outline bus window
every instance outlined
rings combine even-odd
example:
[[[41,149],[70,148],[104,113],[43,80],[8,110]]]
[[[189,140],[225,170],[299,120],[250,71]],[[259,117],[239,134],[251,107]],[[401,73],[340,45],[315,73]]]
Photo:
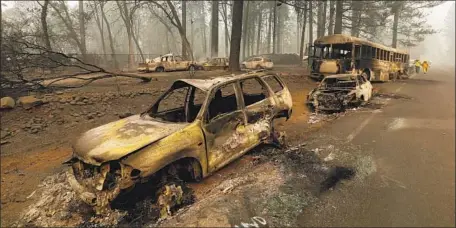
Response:
[[[362,59],[366,59],[367,46],[361,46],[361,57]]]
[[[314,57],[320,57],[318,58],[322,57],[321,53],[322,55],[322,47],[316,47],[318,46],[314,47]]]
[[[355,45],[355,49],[354,54],[355,59],[360,59],[361,57],[361,46],[359,45]]]
[[[367,48],[366,53],[366,59],[371,59],[372,57],[372,50],[373,48],[369,46],[365,46],[367,47],[366,50]]]
[[[372,48],[372,58],[377,59],[378,59],[377,52],[377,48]]]

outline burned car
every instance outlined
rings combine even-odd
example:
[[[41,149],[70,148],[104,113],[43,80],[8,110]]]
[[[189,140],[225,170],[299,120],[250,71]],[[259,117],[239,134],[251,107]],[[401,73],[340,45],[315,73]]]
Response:
[[[226,58],[213,58],[208,61],[202,64],[202,68],[207,71],[216,70],[227,70],[229,66],[229,60]]]
[[[171,54],[167,54],[160,57],[154,59],[150,61],[146,61],[145,63],[139,63],[137,70],[140,72],[151,72],[155,71],[156,72],[179,71],[193,71],[196,69],[195,62],[191,60],[183,58],[182,56]]]
[[[343,111],[346,107],[362,105],[372,98],[372,85],[363,75],[343,74],[326,76],[320,83],[317,88],[313,89],[307,96],[307,105],[316,111],[320,110]]]
[[[84,202],[93,206],[97,213],[102,213],[103,208],[110,207],[109,203],[121,194],[126,193],[134,187],[136,183],[144,183],[164,173],[173,174],[190,181],[197,181],[210,175],[244,154],[261,143],[279,144],[281,135],[273,128],[273,120],[277,118],[289,118],[292,110],[292,100],[289,90],[278,75],[263,73],[248,73],[246,74],[208,79],[183,79],[175,81],[169,89],[145,112],[112,122],[85,132],[73,145],[73,156],[69,162],[72,166],[68,172],[68,181]]]
[[[272,60],[268,58],[260,56],[258,57],[254,57],[250,58],[243,62],[242,63],[241,65],[243,69],[258,69],[256,70],[262,69],[266,69],[270,70],[272,69],[274,65]]]

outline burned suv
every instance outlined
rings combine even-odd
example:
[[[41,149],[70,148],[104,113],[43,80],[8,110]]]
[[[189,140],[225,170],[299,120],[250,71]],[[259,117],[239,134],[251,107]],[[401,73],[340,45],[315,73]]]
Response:
[[[276,118],[290,118],[292,107],[292,99],[289,91],[278,75],[269,74],[264,73],[249,73],[235,76],[219,77],[205,80],[201,79],[183,79],[175,81],[169,90],[164,93],[149,110],[143,113],[118,120],[85,132],[73,146],[72,168],[68,170],[68,181],[83,201],[93,206],[97,213],[108,207],[110,202],[120,194],[132,189],[135,184],[147,182],[153,177],[161,174],[163,170],[170,170],[191,180],[199,180],[210,175],[261,143],[280,143],[280,134],[274,130],[272,122]]]
[[[307,105],[316,111],[321,110],[342,111],[347,107],[360,105],[367,102],[372,96],[372,85],[363,75],[343,74],[340,75],[334,75],[325,77],[320,83],[318,87],[312,90],[307,97]]]

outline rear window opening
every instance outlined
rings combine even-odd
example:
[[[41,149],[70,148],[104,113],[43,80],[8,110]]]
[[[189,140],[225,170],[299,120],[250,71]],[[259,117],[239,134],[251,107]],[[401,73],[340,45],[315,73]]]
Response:
[[[269,86],[273,91],[275,93],[282,91],[284,87],[283,86],[281,83],[275,76],[271,75],[270,76],[266,76],[262,78]]]
[[[225,85],[217,89],[212,99],[209,104],[208,111],[208,116],[207,116],[209,121],[219,116],[236,111],[238,108],[235,91],[234,87],[234,83],[230,83],[230,84]]]
[[[245,106],[248,106],[252,104],[256,103],[265,99],[268,97],[268,91],[266,87],[256,78],[250,78],[240,82],[241,88],[243,95]]]
[[[147,113],[153,118],[159,119],[163,121],[172,122],[187,122],[189,123],[194,121],[200,111],[206,97],[207,93],[195,87],[190,85],[183,82],[177,82],[173,84],[170,90],[167,91],[152,107]]]

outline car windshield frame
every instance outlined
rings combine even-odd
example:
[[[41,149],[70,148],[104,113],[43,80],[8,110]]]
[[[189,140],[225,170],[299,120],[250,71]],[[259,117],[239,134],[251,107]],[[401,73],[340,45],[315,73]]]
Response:
[[[359,84],[359,83],[356,77],[352,76],[346,76],[344,77],[335,77],[333,78],[327,77],[322,80],[318,87],[318,89],[322,90],[335,89],[351,89],[356,88]],[[340,84],[340,82],[342,82],[343,80],[345,83],[354,82],[355,84],[355,86],[339,87],[333,85]],[[327,82],[329,80],[334,80],[336,81],[334,84],[328,85]]]
[[[170,88],[160,95],[147,110],[141,113],[141,115],[147,115],[155,120],[162,122],[177,123],[185,123],[185,122],[189,123],[193,122],[199,118],[202,114],[204,108],[208,99],[209,92],[190,84],[182,81],[177,81],[172,84]],[[174,91],[185,87],[189,88],[185,96],[184,105],[184,111],[186,116],[186,120],[188,120],[189,107],[190,101],[190,97],[198,90],[204,94],[204,99],[198,112],[195,116],[192,121],[188,122],[187,121],[183,122],[177,121],[169,121],[165,119],[159,117],[154,114],[158,114],[171,110],[167,110],[158,112],[158,108],[161,102],[165,99]]]

